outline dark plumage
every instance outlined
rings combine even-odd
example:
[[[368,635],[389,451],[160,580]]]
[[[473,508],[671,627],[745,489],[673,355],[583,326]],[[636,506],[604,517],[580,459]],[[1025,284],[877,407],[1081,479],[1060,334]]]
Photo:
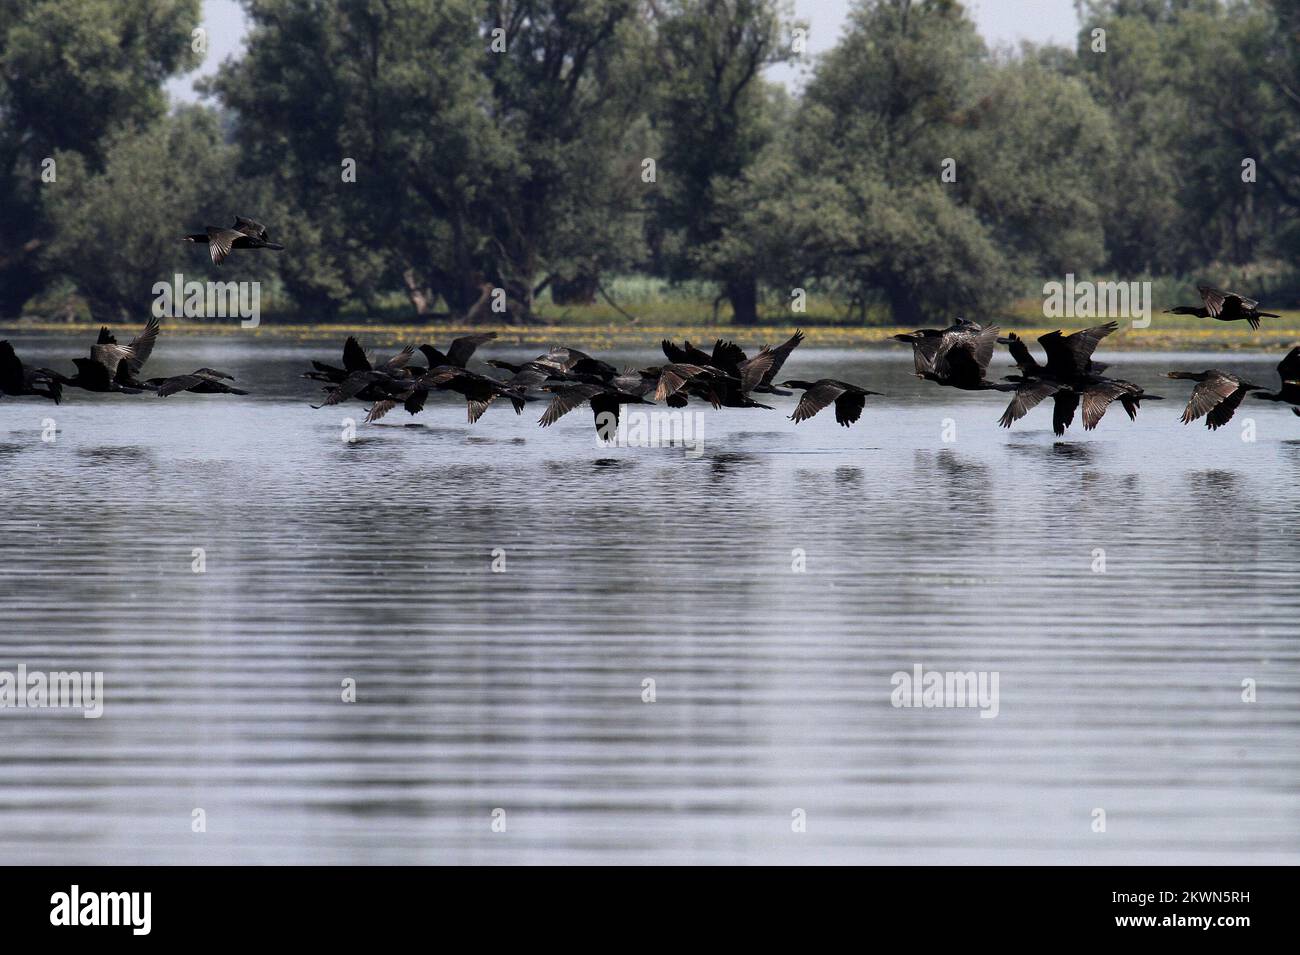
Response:
[[[1193,315],[1204,318],[1212,318],[1222,321],[1246,320],[1251,329],[1259,329],[1261,317],[1281,317],[1276,314],[1259,311],[1259,303],[1236,293],[1222,291],[1207,285],[1200,285],[1197,290],[1202,300],[1201,306],[1178,306],[1165,310],[1165,313]]]
[[[831,379],[820,379],[813,382],[795,379],[780,382],[783,387],[801,389],[805,392],[790,418],[797,423],[813,417],[830,404],[834,404],[836,421],[843,427],[849,427],[859,419],[864,408],[866,396],[880,394],[843,381]]]
[[[985,377],[998,339],[999,326],[984,327],[959,317],[948,329],[921,329],[911,332],[892,336],[893,339],[910,343],[914,350],[914,361],[917,377],[962,390],[990,390],[1007,391],[1014,390],[1014,385],[987,381]]]
[[[150,318],[141,334],[135,338],[126,346],[119,345],[107,326],[101,327],[96,343],[91,347],[90,354],[92,359],[101,363],[112,374],[116,374],[119,362],[125,361],[129,370],[132,374],[138,373],[151,354],[160,330],[160,321],[156,318]]]
[[[650,403],[640,395],[606,385],[590,383],[579,383],[548,387],[555,396],[537,423],[542,427],[548,427],[564,415],[584,404],[591,403],[597,433],[603,438],[608,437],[619,421],[620,405],[634,403]],[[607,414],[613,417],[601,418]]]
[[[62,391],[61,375],[46,369],[28,369],[17,356],[10,342],[0,340],[0,394],[15,397],[27,395],[45,398],[53,401],[57,404],[61,401]]]
[[[751,359],[733,342],[717,339],[710,355],[705,353],[686,340],[680,348],[667,339],[662,342],[663,352],[672,365],[701,367],[710,370],[711,374],[692,376],[681,391],[707,401],[715,407],[773,409],[754,400],[748,395],[765,382],[770,383],[773,365],[777,363],[777,353],[765,346]],[[787,356],[803,337],[799,335],[781,347]]]
[[[144,386],[134,378],[151,354],[160,330],[159,319],[150,317],[142,333],[125,346],[119,344],[107,326],[101,328],[95,343],[90,347],[90,357],[73,359],[78,371],[70,378],[50,372],[65,386],[96,392],[139,393]]]
[[[367,415],[367,424],[380,419],[399,403],[412,415],[422,412],[430,390],[450,390],[466,398],[468,420],[471,425],[477,421],[497,397],[505,397],[509,399],[517,414],[522,413],[526,401],[534,400],[520,389],[486,376],[454,366],[444,366],[402,383],[397,387],[390,387],[388,395],[376,401]]]
[[[711,366],[702,366],[684,363],[670,363],[665,365],[646,369],[641,373],[649,380],[653,380],[655,388],[655,401],[666,401],[678,395],[690,383],[698,378],[704,378],[699,387],[704,388],[709,381],[721,382],[730,378],[725,372]],[[733,378],[733,382],[739,381]]]
[[[227,228],[212,226],[205,226],[205,232],[186,235],[180,241],[208,245],[211,261],[220,266],[234,249],[266,249],[276,251],[284,250],[284,246],[268,241],[266,227],[253,220],[237,216],[233,227]]]
[[[454,339],[445,354],[430,344],[422,344],[419,349],[429,363],[429,370],[442,367],[450,367],[465,368],[468,361],[478,347],[497,338],[495,331],[462,336]]]
[[[159,397],[166,397],[181,392],[189,392],[201,394],[224,394],[247,395],[248,392],[226,384],[225,381],[234,381],[234,376],[205,367],[195,370],[192,374],[160,378],[147,379],[143,384],[157,391]]]
[[[1277,372],[1281,380],[1281,389],[1274,393],[1256,392],[1253,397],[1266,400],[1286,403],[1300,407],[1300,345],[1290,350],[1277,367]],[[1293,407],[1293,411],[1300,416],[1300,408]]]
[[[311,362],[314,370],[303,374],[304,378],[338,384],[354,373],[376,371],[395,376],[410,375],[405,369],[415,350],[413,346],[407,345],[400,351],[377,365],[373,364],[356,338],[349,335],[344,344],[342,354],[343,368],[338,367],[314,360]]]
[[[376,370],[359,370],[349,374],[337,385],[327,386],[326,396],[321,405],[312,406],[316,409],[336,405],[345,401],[354,399],[366,402],[380,401],[400,395],[409,390],[411,383],[410,376],[399,376]]]
[[[753,392],[763,394],[773,394],[787,396],[792,393],[774,388],[772,383],[793,350],[805,339],[801,330],[796,330],[793,336],[780,346],[770,349],[773,359],[770,366],[763,376],[759,384],[754,387]]]
[[[1167,372],[1167,377],[1175,379],[1192,380],[1197,382],[1181,419],[1185,425],[1204,416],[1208,428],[1215,430],[1228,423],[1246,395],[1252,391],[1263,390],[1261,386],[1248,383],[1233,374],[1214,369],[1198,372]]]
[[[1117,323],[1111,322],[1065,335],[1059,329],[1039,337],[1046,356],[1046,365],[1040,365],[1020,338],[1013,333],[997,341],[1007,346],[1022,374],[1007,378],[1018,383],[1014,395],[998,424],[1008,428],[1046,398],[1053,397],[1053,430],[1060,437],[1072,422],[1081,403],[1085,430],[1095,429],[1111,402],[1120,400],[1131,419],[1135,418],[1142,398],[1159,399],[1154,395],[1148,395],[1135,383],[1101,376],[1105,365],[1092,359],[1099,342],[1118,328]]]

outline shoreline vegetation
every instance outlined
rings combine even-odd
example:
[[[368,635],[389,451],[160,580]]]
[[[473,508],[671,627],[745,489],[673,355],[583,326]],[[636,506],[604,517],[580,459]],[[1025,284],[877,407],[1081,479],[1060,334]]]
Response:
[[[548,346],[560,340],[590,349],[645,347],[657,351],[663,338],[685,338],[708,345],[720,337],[753,346],[779,343],[801,328],[807,347],[851,349],[894,346],[889,337],[919,327],[897,322],[886,305],[866,306],[816,292],[807,295],[804,312],[796,313],[780,297],[768,297],[759,305],[757,325],[737,325],[729,306],[707,282],[676,283],[634,275],[611,277],[604,296],[591,303],[556,302],[549,293],[540,296],[528,322],[508,314],[486,314],[474,322],[443,312],[416,318],[401,295],[380,297],[368,307],[359,301],[332,317],[314,319],[289,306],[276,282],[266,284],[256,325],[246,328],[238,317],[162,317],[172,334],[220,337],[243,335],[278,341],[328,340],[356,334],[370,347],[417,342],[468,331],[496,332],[498,345]],[[1024,339],[1059,329],[1068,332],[1112,320],[1121,326],[1106,342],[1107,351],[1278,351],[1300,344],[1300,309],[1284,309],[1270,300],[1266,304],[1281,317],[1264,319],[1258,331],[1243,323],[1164,313],[1162,309],[1196,300],[1195,279],[1155,280],[1140,301],[1149,306],[1150,327],[1134,328],[1135,319],[1102,307],[1104,313],[1046,318],[1045,294],[1024,295],[1002,309],[936,310],[921,316],[920,327],[945,328],[958,316],[1016,331]],[[20,318],[0,323],[2,334],[45,333],[94,334],[102,324],[74,291],[65,286],[39,301]],[[128,331],[148,317],[150,306],[120,320]],[[1029,284],[1036,294],[1043,282]]]
[[[522,337],[603,325],[622,338],[629,315],[680,331],[728,322],[743,341],[792,324],[865,329],[834,334],[868,342],[887,326],[946,327],[955,316],[1037,330],[1049,285],[1074,304],[1074,286],[1107,284],[1108,302],[1151,303],[1158,332],[1119,337],[1121,347],[1154,347],[1161,332],[1226,346],[1274,344],[1281,329],[1192,331],[1157,316],[1162,307],[1195,305],[1200,284],[1249,296],[1271,312],[1300,304],[1300,6],[1292,0],[1078,0],[1079,33],[1068,43],[990,47],[959,0],[852,0],[833,46],[807,51],[808,28],[782,0],[404,0],[262,0],[244,5],[245,47],[198,84],[199,104],[169,100],[166,81],[194,71],[209,53],[200,0],[16,0],[0,19],[0,315],[139,322],[167,284],[235,287],[241,306],[262,321],[413,327],[500,327]],[[768,71],[795,67],[805,78],[789,87]],[[1060,327],[1082,327],[1107,315],[1078,316]]]
[[[652,309],[639,312],[634,322],[605,309],[571,309],[549,321],[531,324],[477,323],[472,326],[450,319],[422,322],[403,321],[392,316],[362,317],[315,322],[284,316],[265,316],[257,327],[243,328],[237,319],[163,319],[169,334],[218,337],[243,336],[276,341],[335,339],[356,333],[368,347],[445,337],[446,332],[468,330],[497,333],[496,345],[545,345],[562,339],[593,349],[643,346],[658,349],[661,339],[683,337],[708,344],[719,338],[736,340],[746,345],[775,344],[790,336],[798,327],[805,335],[804,347],[849,349],[893,346],[889,336],[913,330],[913,326],[849,324],[833,315],[772,315],[756,326],[736,327],[724,315],[714,320],[709,303],[700,302],[694,319],[676,308],[668,316]],[[1282,311],[1282,318],[1269,320],[1256,332],[1243,323],[1230,324],[1178,315],[1153,314],[1149,328],[1133,328],[1131,320],[1119,320],[1120,329],[1106,341],[1107,350],[1123,351],[1200,350],[1209,351],[1276,351],[1300,344],[1300,311]],[[1053,321],[1026,311],[1004,316],[968,316],[984,323],[990,322],[1015,331],[1027,339],[1058,329],[1069,331],[1105,320],[1088,318]],[[4,334],[94,334],[102,324],[88,319],[54,320],[32,316],[4,324]],[[938,316],[927,325],[945,328],[952,319]],[[129,328],[139,320],[129,320],[120,327]]]

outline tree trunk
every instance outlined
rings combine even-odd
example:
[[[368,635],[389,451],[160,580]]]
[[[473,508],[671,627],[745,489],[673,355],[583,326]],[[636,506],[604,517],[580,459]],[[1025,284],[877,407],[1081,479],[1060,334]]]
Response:
[[[923,315],[919,303],[911,290],[898,282],[890,282],[885,290],[890,303],[892,319],[897,325],[912,327],[919,327],[923,321]]]
[[[414,268],[407,268],[402,275],[407,294],[418,317],[424,318],[431,314],[436,296],[432,289],[417,277]]]
[[[757,311],[758,297],[757,282],[755,278],[747,276],[730,279],[725,284],[725,295],[731,304],[733,312],[733,324],[751,326],[758,324],[758,315]]]
[[[598,276],[585,272],[581,272],[572,277],[553,275],[550,279],[550,284],[552,301],[557,305],[589,305],[594,304],[599,285]]]

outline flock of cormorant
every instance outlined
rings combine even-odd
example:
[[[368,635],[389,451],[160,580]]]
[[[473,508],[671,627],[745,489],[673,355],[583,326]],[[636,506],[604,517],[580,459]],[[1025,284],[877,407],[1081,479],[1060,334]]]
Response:
[[[639,369],[620,369],[575,349],[559,346],[520,364],[489,360],[506,377],[492,377],[466,367],[478,347],[497,338],[493,332],[456,337],[445,352],[425,343],[417,348],[428,364],[411,366],[417,347],[409,345],[385,361],[373,363],[354,336],[344,342],[341,367],[315,360],[303,377],[323,383],[324,399],[318,408],[355,400],[369,405],[365,421],[376,422],[400,404],[412,416],[422,411],[431,391],[451,391],[466,398],[469,423],[475,423],[498,398],[505,398],[519,415],[528,403],[550,396],[538,423],[545,428],[581,405],[590,405],[599,435],[617,423],[621,405],[662,403],[680,409],[694,399],[716,408],[772,408],[751,396],[803,393],[791,417],[798,424],[834,404],[836,422],[847,428],[860,419],[868,396],[881,394],[839,379],[775,379],[804,336],[798,331],[779,347],[762,346],[751,358],[739,345],[719,338],[708,353],[686,341],[661,343],[667,363]],[[1000,329],[959,318],[946,329],[920,329],[891,337],[912,346],[916,377],[960,390],[1009,392],[1012,396],[999,424],[1008,428],[1049,397],[1053,399],[1053,431],[1062,436],[1081,406],[1084,430],[1093,430],[1116,400],[1134,421],[1143,400],[1160,400],[1133,382],[1105,375],[1107,366],[1091,358],[1100,342],[1119,327],[1114,321],[1064,335],[1059,329],[1039,337],[1045,360],[1040,364],[1017,334],[1000,335]],[[65,388],[134,394],[150,391],[162,398],[183,391],[204,394],[248,394],[230,384],[232,375],[204,367],[187,375],[142,379],[138,376],[153,350],[161,326],[155,317],[130,343],[121,346],[107,327],[101,329],[88,358],[74,358],[75,375],[24,365],[8,341],[0,341],[0,395],[37,396],[59,403]],[[1225,426],[1247,395],[1288,404],[1300,416],[1300,347],[1295,347],[1276,367],[1282,383],[1277,393],[1220,370],[1168,372],[1167,378],[1197,381],[1181,419],[1185,424],[1204,417],[1210,430]],[[1257,328],[1261,317],[1276,317],[1245,297],[1201,285],[1202,306],[1181,306],[1165,311],[1230,321],[1243,320]],[[220,263],[233,248],[280,248],[267,240],[264,226],[241,217],[233,230],[213,228],[185,239],[208,242],[213,261]],[[993,381],[986,376],[998,343],[1007,348],[1019,372]]]
[[[73,358],[76,372],[70,377],[48,368],[29,369],[21,362],[9,341],[0,341],[0,394],[12,396],[35,395],[60,403],[65,386],[93,392],[115,392],[135,394],[150,390],[162,398],[183,391],[208,394],[221,393],[244,395],[249,393],[224,383],[235,380],[232,375],[204,367],[186,375],[141,379],[137,377],[152,351],[161,326],[157,318],[151,318],[142,333],[126,345],[119,344],[109,328],[102,326],[88,358]]]

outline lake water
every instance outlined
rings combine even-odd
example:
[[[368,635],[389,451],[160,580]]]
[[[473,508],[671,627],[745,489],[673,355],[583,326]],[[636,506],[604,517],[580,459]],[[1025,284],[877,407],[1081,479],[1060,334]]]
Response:
[[[880,392],[853,429],[838,428],[830,411],[795,427],[788,397],[774,410],[704,410],[703,449],[597,447],[588,409],[539,430],[540,402],[519,418],[504,404],[470,427],[455,395],[434,396],[425,414],[362,425],[363,405],[312,411],[315,385],[297,377],[312,356],[337,361],[338,342],[309,345],[162,337],[147,371],[167,375],[207,364],[234,373],[251,397],[91,395],[73,390],[61,405],[0,398],[0,669],[103,671],[103,717],[85,720],[78,710],[0,709],[0,863],[734,863],[739,862],[1252,863],[1300,861],[1299,420],[1284,406],[1252,401],[1219,433],[1177,422],[1189,385],[1159,378],[1165,369],[1223,367],[1272,386],[1277,355],[1110,355],[1115,371],[1172,400],[1148,403],[1134,424],[1114,405],[1098,430],[1054,440],[1046,404],[1009,432],[996,427],[1005,396],[965,394],[914,379],[907,347],[857,353],[800,348],[785,375],[848,378]],[[929,670],[997,674],[997,710],[892,706],[893,675]],[[87,342],[15,336],[27,361],[68,369]],[[541,349],[499,346],[477,357],[528,358]],[[605,356],[619,364],[655,361],[649,351]],[[342,441],[344,417],[358,420],[356,443]],[[56,440],[41,441],[43,418],[55,419]]]

